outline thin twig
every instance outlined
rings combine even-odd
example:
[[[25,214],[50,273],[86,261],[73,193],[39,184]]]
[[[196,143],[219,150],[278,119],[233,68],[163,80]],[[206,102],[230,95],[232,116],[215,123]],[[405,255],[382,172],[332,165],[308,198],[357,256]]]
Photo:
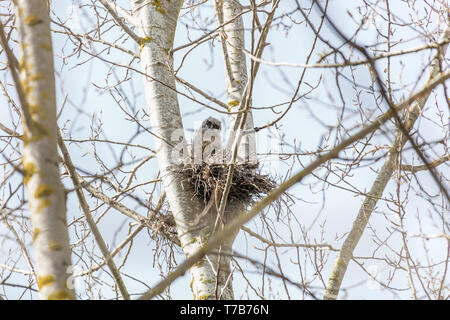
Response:
[[[125,300],[129,300],[130,297],[119,271],[115,264],[112,256],[108,249],[106,244],[90,212],[90,210],[81,187],[81,182],[76,174],[76,170],[73,164],[69,153],[58,129],[57,136],[58,144],[63,156],[65,166],[76,189],[76,193],[82,210],[92,232],[99,248],[105,260],[122,295]]]

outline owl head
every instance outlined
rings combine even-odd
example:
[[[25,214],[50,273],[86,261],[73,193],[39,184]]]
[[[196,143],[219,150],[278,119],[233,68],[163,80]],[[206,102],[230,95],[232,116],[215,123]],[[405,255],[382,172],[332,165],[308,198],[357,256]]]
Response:
[[[221,130],[221,123],[219,120],[212,117],[209,117],[203,121],[202,124],[202,129],[210,129]]]

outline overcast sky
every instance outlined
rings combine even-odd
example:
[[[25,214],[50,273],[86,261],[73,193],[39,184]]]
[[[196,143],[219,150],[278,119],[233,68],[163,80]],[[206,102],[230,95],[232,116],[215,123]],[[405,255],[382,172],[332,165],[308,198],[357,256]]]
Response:
[[[102,137],[118,141],[126,141],[136,133],[136,126],[126,120],[108,91],[102,88],[123,76],[125,69],[82,55],[70,56],[73,46],[61,35],[54,35],[54,47],[57,85],[58,111],[64,105],[58,121],[60,127],[65,128],[65,133],[77,139],[89,138],[92,128],[102,123]],[[292,146],[274,143],[280,137],[303,152],[315,150],[324,144],[324,135],[328,132],[324,125],[336,125],[339,114],[330,106],[339,102],[333,75],[329,70],[311,69],[306,72],[305,82],[314,87],[322,76],[321,83],[309,99],[300,100],[279,124],[279,130],[262,130],[257,134],[258,152],[293,152]],[[346,190],[329,187],[325,193],[319,191],[322,185],[311,185],[315,178],[309,177],[289,191],[299,199],[290,208],[301,225],[307,228],[310,239],[331,243],[338,248],[342,241],[334,241],[349,230],[364,198]],[[184,60],[178,75],[223,101],[226,101],[224,72],[220,42],[215,41],[212,45],[201,45]],[[262,64],[253,94],[253,107],[263,107],[288,101],[303,69],[288,67],[278,68]],[[270,33],[264,59],[279,62],[304,63],[314,39],[314,33],[304,23],[287,30],[280,27]],[[154,244],[145,230],[136,237],[124,271],[152,287],[160,278],[159,270],[153,267]],[[384,299],[394,297],[368,280],[367,275],[354,263],[350,263],[342,287],[356,286],[352,289],[341,293],[341,298],[366,299]],[[88,30],[94,21],[91,12],[77,8],[82,1],[60,0],[52,2],[56,14],[77,32]],[[128,230],[129,219],[111,209],[98,225],[111,249],[121,242]],[[180,97],[179,101],[187,136],[191,137],[195,128],[208,116],[215,116],[226,124],[226,116],[204,108],[188,99]],[[399,77],[417,79],[427,62],[431,51],[426,51],[392,60],[393,74]],[[128,108],[142,116],[147,109],[143,92],[142,75],[130,72],[131,80],[118,88],[128,99]],[[329,16],[350,36],[358,25],[347,15],[347,6],[361,1],[340,1],[330,2]],[[93,161],[91,144],[69,145],[75,165],[93,174],[98,168]],[[263,262],[265,248],[242,231],[235,242],[234,250]],[[303,167],[300,163],[290,161],[283,163],[266,156],[260,158],[264,170],[279,179],[285,179],[291,167],[295,173]],[[349,181],[361,190],[369,190],[382,160],[368,167],[359,168]],[[278,250],[283,270],[289,278],[298,281],[298,267],[289,261],[296,256],[295,250]],[[444,136],[432,122],[437,116],[431,110],[425,114],[432,120],[420,120],[420,128],[424,138],[435,141]],[[190,276],[186,274],[172,285],[171,294],[175,299],[192,299],[192,294],[189,287]],[[414,47],[425,43],[417,32],[408,28],[399,28],[394,37],[410,40],[395,49]],[[97,151],[107,165],[114,167],[122,149],[120,146],[108,146],[97,144]],[[181,18],[175,40],[175,48],[203,34],[191,28],[188,34],[183,23],[188,22],[189,16]],[[371,217],[370,226],[383,235],[386,224],[385,215],[391,214],[384,203],[379,202],[377,213]],[[140,69],[139,62],[123,52],[112,50],[101,54],[108,60]],[[355,256],[371,253],[376,247],[367,229],[355,252]],[[412,214],[429,212],[429,206],[420,198],[412,197],[406,208]],[[151,161],[140,172],[137,178],[141,181],[154,179],[158,171],[156,161]],[[274,119],[274,114],[268,110],[254,110],[255,126],[261,126]],[[376,33],[369,23],[357,40],[362,44],[376,43]],[[75,195],[71,192],[68,203],[68,222],[80,214]],[[355,92],[350,83],[343,82],[342,88],[349,110],[356,107],[351,103]],[[436,240],[428,254],[441,259],[445,251],[445,241]],[[248,288],[239,273],[235,272],[234,285],[236,299]],[[355,70],[358,84],[370,85],[370,75],[362,65]],[[145,285],[127,277],[123,278],[130,292],[142,292],[146,290]],[[288,298],[280,281],[274,280],[272,284],[272,298]],[[365,267],[384,278],[387,271],[382,264],[371,260]],[[401,1],[392,1],[391,10],[398,16],[409,19]],[[143,132],[132,142],[153,147],[153,138],[147,133]],[[426,172],[417,174],[421,183],[431,190],[437,190]],[[286,227],[286,240],[304,243],[300,227],[292,239]],[[332,254],[322,273],[326,281],[336,256]],[[201,13],[202,18],[213,17],[212,7],[208,1]],[[322,35],[336,44],[337,38],[326,25]],[[292,286],[288,289],[292,299],[302,298],[301,290]],[[310,62],[316,62],[319,54],[328,48],[319,43]],[[279,10],[288,11],[294,2],[290,0],[282,0]],[[364,104],[373,108],[372,96],[362,93],[361,98]],[[257,286],[261,281],[260,272],[246,275]],[[116,28],[105,36],[110,40],[120,37],[120,30]],[[394,280],[392,286],[407,287],[407,278]],[[254,232],[261,228],[260,219],[247,224]],[[185,51],[175,53],[175,69],[179,66]],[[390,144],[393,138],[390,134],[383,138],[377,138],[380,144]],[[86,267],[73,255],[73,261],[78,271]],[[2,113],[0,117],[2,123],[10,123],[11,115]],[[138,158],[146,156],[145,150],[136,149],[133,154]],[[249,262],[240,261],[245,269],[256,270]],[[356,124],[361,119],[349,117],[346,125]],[[21,290],[9,289],[8,296],[14,298]],[[408,89],[395,95],[397,101],[409,93]],[[304,166],[314,158],[307,156],[300,158]],[[101,292],[108,298],[114,297],[106,287]],[[385,195],[396,190],[394,183],[385,190]],[[278,263],[271,254],[268,263],[272,267]],[[145,214],[133,201],[126,204]],[[316,23],[320,14],[313,12],[310,18]],[[147,189],[138,190],[140,198],[145,199],[149,196],[142,191]],[[396,298],[410,298],[409,292],[405,291]],[[409,244],[420,251],[420,242]],[[427,105],[432,106],[435,102],[434,94]],[[303,85],[300,94],[304,93],[310,88]],[[95,206],[96,200],[89,198],[91,207]],[[438,88],[436,97],[441,97],[442,88]],[[132,48],[131,41],[120,44]],[[104,47],[92,44],[98,52]],[[175,259],[181,263],[183,256],[179,254]],[[5,234],[5,227],[0,225],[1,234]],[[76,281],[78,290],[82,290],[81,283]],[[0,97],[0,104],[5,105],[4,97]],[[117,1],[126,7],[128,1]],[[385,62],[377,65],[382,71]],[[9,76],[0,71],[2,79]],[[250,20],[246,17],[246,26],[250,26]],[[257,297],[249,290],[251,299]],[[439,169],[448,172],[448,167]],[[102,274],[110,281],[109,275]],[[319,287],[321,282],[312,284]],[[385,252],[377,252],[380,257]],[[132,158],[125,155],[126,161]]]

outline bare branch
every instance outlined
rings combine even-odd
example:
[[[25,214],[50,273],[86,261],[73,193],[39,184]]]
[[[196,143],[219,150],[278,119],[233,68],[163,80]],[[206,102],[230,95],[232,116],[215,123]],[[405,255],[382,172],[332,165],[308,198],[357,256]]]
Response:
[[[415,166],[411,165],[401,165],[400,168],[402,171],[406,171],[414,173],[417,172],[427,170],[430,165],[430,167],[435,168],[444,163],[450,160],[450,155],[444,155],[429,163],[429,166],[423,165],[419,165]]]
[[[99,0],[106,9],[121,28],[138,44],[141,45],[143,40],[130,29],[122,20],[123,19],[124,19],[130,23],[132,23],[133,19],[128,19],[131,17],[128,15],[122,17],[124,18],[121,18],[118,14],[118,10],[122,15],[124,12],[124,10],[120,10],[118,5],[114,3],[114,8],[113,8],[111,3],[107,0]]]

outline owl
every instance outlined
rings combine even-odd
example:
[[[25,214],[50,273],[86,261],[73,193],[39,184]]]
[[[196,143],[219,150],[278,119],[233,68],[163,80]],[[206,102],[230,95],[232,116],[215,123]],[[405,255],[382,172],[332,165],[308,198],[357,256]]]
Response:
[[[222,127],[220,121],[212,117],[209,117],[202,122],[201,128],[197,129],[194,135],[193,144],[193,154],[195,163],[200,163],[204,162],[210,164],[217,163],[221,163],[223,160],[222,142],[221,131]]]

